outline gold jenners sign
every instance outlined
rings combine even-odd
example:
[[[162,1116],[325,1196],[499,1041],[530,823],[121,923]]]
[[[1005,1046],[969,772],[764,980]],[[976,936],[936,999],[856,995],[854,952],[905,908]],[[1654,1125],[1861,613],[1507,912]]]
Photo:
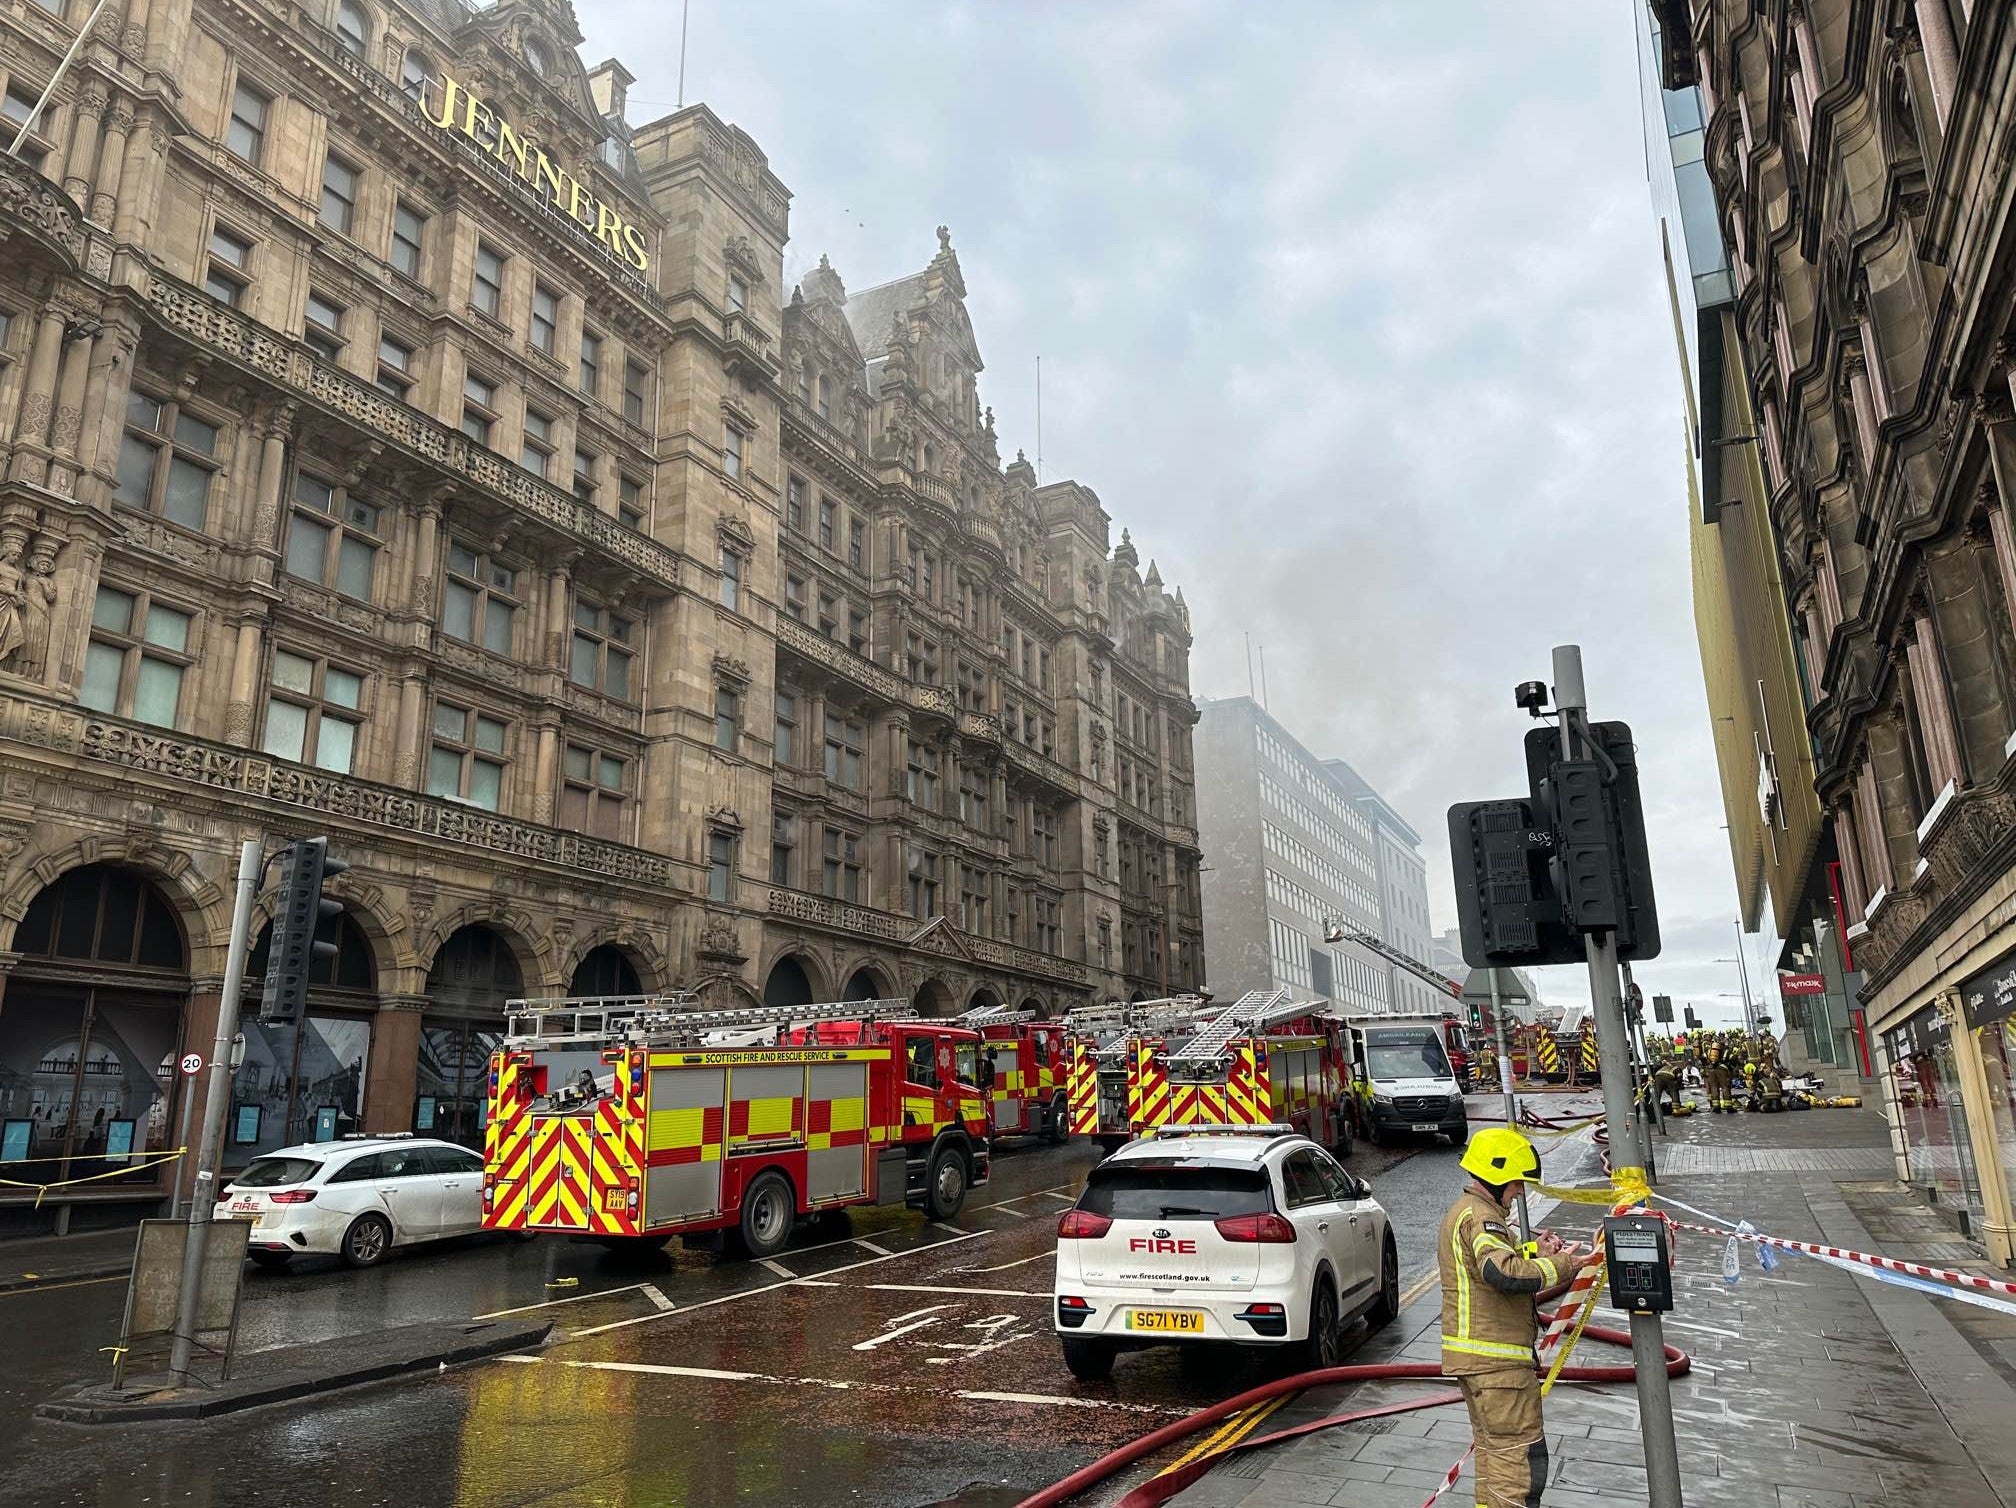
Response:
[[[423,117],[436,128],[464,135],[515,175],[526,190],[542,200],[549,209],[569,219],[626,264],[640,272],[648,271],[649,257],[642,233],[624,220],[615,207],[597,198],[580,178],[552,160],[539,145],[485,105],[477,95],[445,73],[430,80],[418,103]]]

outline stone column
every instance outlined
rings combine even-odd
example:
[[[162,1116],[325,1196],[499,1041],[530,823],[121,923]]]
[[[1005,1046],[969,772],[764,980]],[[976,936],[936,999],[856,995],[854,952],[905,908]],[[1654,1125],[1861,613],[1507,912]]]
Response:
[[[572,572],[580,557],[570,554],[554,566],[547,576],[545,599],[537,644],[537,663],[541,668],[565,671],[569,663],[567,651],[570,635],[570,593]],[[708,710],[711,719],[712,704],[710,699]]]
[[[80,205],[88,205],[98,151],[100,122],[107,105],[107,94],[102,88],[92,87],[83,92],[75,102],[72,136],[65,156],[65,168],[62,180],[64,191]]]
[[[418,789],[421,785],[421,750],[425,704],[425,671],[422,666],[408,667],[398,681],[398,697],[392,772],[392,783],[406,789]]]
[[[129,155],[130,148],[144,144],[146,134],[134,136],[135,116],[131,108],[122,105],[111,110],[106,118],[103,142],[88,208],[88,218],[97,224],[115,226],[115,235],[124,240],[126,233],[118,229],[118,222],[123,219],[122,186],[140,187],[146,175],[129,172],[135,165]]]
[[[16,435],[17,444],[39,448],[46,445],[55,403],[68,311],[60,302],[46,305],[35,330],[23,385]],[[27,456],[16,450],[14,474],[17,479],[41,481],[41,458]],[[24,476],[24,462],[35,467],[35,476]]]
[[[256,719],[260,663],[262,656],[265,622],[264,605],[244,613],[237,621],[224,735],[226,743],[249,748]]]
[[[1920,611],[1911,624],[1913,632],[1906,649],[1922,737],[1934,786],[1943,787],[1946,783],[1965,784],[1966,780],[1935,624],[1928,611]]]
[[[425,995],[382,995],[372,1023],[372,1035],[364,1099],[364,1130],[368,1133],[398,1133],[412,1130],[416,1091],[415,1074],[419,1050],[422,1013],[428,1001]]]
[[[1914,7],[1940,130],[1945,131],[1951,113],[1959,67],[1958,48],[1944,0],[1914,0]]]
[[[117,455],[130,384],[132,358],[139,341],[139,330],[131,324],[109,320],[93,340],[77,450],[80,478],[92,479],[78,490],[88,501],[99,502],[97,478],[102,464],[109,474],[109,459]]]
[[[52,455],[52,473],[49,480],[53,490],[66,494],[74,492],[76,469],[74,462],[79,448],[83,409],[86,400],[87,382],[98,332],[94,326],[87,324],[67,331],[61,355],[60,370],[50,433]]]
[[[409,575],[405,587],[405,606],[415,619],[430,625],[434,622],[434,583],[439,571],[441,525],[444,513],[444,496],[440,491],[424,498],[417,507]]]
[[[549,826],[555,822],[557,811],[556,797],[559,768],[559,727],[560,713],[558,708],[545,708],[538,715],[532,810],[532,821]]]
[[[276,562],[281,558],[286,484],[286,445],[291,432],[295,411],[292,404],[283,404],[269,416],[259,431],[260,448],[254,484],[253,535],[256,548]]]
[[[1873,474],[1878,443],[1877,429],[1879,421],[1877,404],[1872,392],[1872,385],[1863,352],[1851,350],[1844,360],[1858,439],[1860,443],[1865,470]]]

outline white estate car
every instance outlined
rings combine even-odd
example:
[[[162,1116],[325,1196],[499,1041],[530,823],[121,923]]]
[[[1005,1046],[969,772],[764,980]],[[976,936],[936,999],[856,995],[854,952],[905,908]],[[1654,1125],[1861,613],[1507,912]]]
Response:
[[[466,1234],[481,1229],[482,1157],[465,1148],[439,1140],[403,1136],[353,1138],[294,1146],[260,1155],[230,1182],[219,1197],[216,1216],[254,1221],[248,1249],[253,1262],[272,1268],[283,1267],[296,1254],[334,1254],[353,1267],[373,1266],[394,1246]]]
[[[1095,1168],[1077,1204],[1060,1219],[1054,1313],[1066,1365],[1075,1377],[1093,1382],[1109,1376],[1117,1352],[1151,1345],[1231,1343],[1285,1348],[1301,1370],[1338,1364],[1341,1327],[1363,1313],[1374,1327],[1391,1322],[1399,1308],[1398,1257],[1386,1214],[1365,1183],[1346,1171],[1326,1150],[1286,1127],[1175,1128],[1125,1146]]]

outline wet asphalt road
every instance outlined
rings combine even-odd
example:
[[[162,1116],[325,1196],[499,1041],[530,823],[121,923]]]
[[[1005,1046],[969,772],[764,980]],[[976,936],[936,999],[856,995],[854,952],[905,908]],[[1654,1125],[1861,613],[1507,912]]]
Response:
[[[62,1382],[105,1374],[100,1348],[115,1343],[125,1286],[120,1280],[0,1296],[10,1364],[0,1370],[0,1501],[13,1505],[253,1504],[660,1505],[775,1504],[1006,1505],[1152,1427],[1262,1381],[1264,1357],[1185,1367],[1171,1350],[1122,1356],[1111,1384],[1077,1384],[1062,1368],[1048,1318],[1055,1217],[1074,1198],[1098,1152],[1077,1142],[1062,1148],[1007,1145],[957,1221],[935,1226],[903,1208],[854,1211],[846,1225],[807,1231],[774,1263],[731,1262],[681,1250],[627,1262],[567,1241],[482,1238],[400,1254],[370,1273],[308,1261],[281,1275],[248,1271],[240,1352],[407,1323],[518,1311],[555,1321],[554,1344],[539,1354],[200,1423],[89,1429],[30,1422],[29,1409]],[[1455,1150],[1426,1139],[1396,1148],[1359,1148],[1351,1160],[1389,1211],[1401,1253],[1404,1286],[1433,1266],[1432,1237],[1458,1179]]]

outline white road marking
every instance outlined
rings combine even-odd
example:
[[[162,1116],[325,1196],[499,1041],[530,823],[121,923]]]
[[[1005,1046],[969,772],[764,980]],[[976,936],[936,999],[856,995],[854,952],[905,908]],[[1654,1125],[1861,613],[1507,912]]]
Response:
[[[1078,1186],[1074,1183],[1061,1185],[1016,1196],[993,1203],[973,1206],[974,1210],[988,1210],[999,1209],[1040,1197],[1058,1198],[1071,1203],[1076,1203],[1076,1194],[1064,1194],[1057,1191],[1065,1189],[1074,1189]]]
[[[803,1286],[827,1288],[838,1288],[844,1286],[840,1283],[817,1279],[804,1278],[798,1280],[797,1286]]]
[[[773,1259],[759,1259],[759,1264],[776,1275],[789,1280],[795,1280],[798,1276],[795,1272]]]
[[[944,1316],[926,1311],[914,1311],[924,1316],[908,1324],[899,1324],[868,1340],[854,1345],[851,1349],[861,1352],[870,1351],[908,1334],[942,1322]],[[934,1310],[952,1307],[948,1305],[932,1306]]]
[[[970,1232],[942,1221],[931,1222],[932,1227],[950,1232],[956,1236],[967,1237],[979,1234],[984,1234],[984,1232]]]
[[[956,1273],[982,1274],[1007,1270],[1033,1262],[1054,1258],[1055,1251],[1045,1250],[1034,1255],[1009,1262],[986,1267],[954,1269]]]
[[[689,1315],[702,1309],[773,1293],[781,1289],[807,1283],[806,1278],[766,1284],[690,1304],[682,1309],[633,1317],[571,1332],[569,1338],[578,1339],[673,1316]],[[832,1269],[822,1276],[828,1277],[924,1251],[934,1250],[988,1233],[983,1232],[957,1236],[950,1240],[903,1252],[874,1257]]]
[[[673,1310],[676,1306],[664,1293],[653,1284],[643,1283],[637,1287],[660,1312]]]
[[[856,1237],[852,1239],[852,1244],[865,1248],[881,1256],[894,1255],[887,1248],[865,1238]]]
[[[1077,1196],[1048,1190],[1040,1191],[1043,1196],[1058,1200],[1062,1202],[1073,1204],[1077,1203]]]
[[[965,1390],[946,1391],[886,1383],[786,1376],[659,1364],[577,1360],[546,1356],[513,1356],[492,1359],[536,1365],[551,1362],[576,1369],[601,1370],[699,1380],[809,1387],[942,1398],[948,1396],[973,1402],[1024,1404],[1099,1409],[1162,1417],[1183,1416],[1191,1412],[1188,1408],[1131,1403],[1125,1401],[1057,1395]]]
[[[1052,1295],[1048,1292],[975,1288],[941,1285],[878,1284],[863,1285],[868,1289],[878,1291],[916,1293],[939,1293],[976,1296],[1033,1297],[1048,1299]]]
[[[602,1290],[479,1314],[471,1317],[476,1320],[486,1320],[524,1313],[543,1308],[613,1297],[638,1290],[647,1286],[643,1284],[635,1284],[606,1290]]]

